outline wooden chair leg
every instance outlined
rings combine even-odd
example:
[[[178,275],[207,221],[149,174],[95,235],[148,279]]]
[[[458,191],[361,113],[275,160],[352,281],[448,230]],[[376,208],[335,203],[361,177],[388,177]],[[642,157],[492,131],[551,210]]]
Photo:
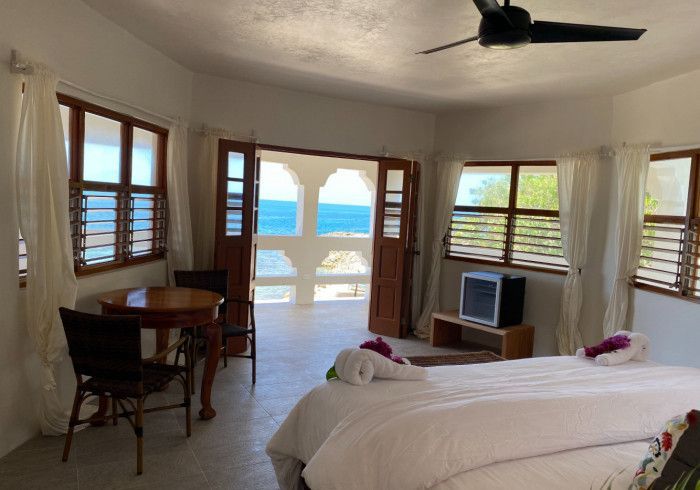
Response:
[[[252,369],[252,380],[253,386],[256,382],[256,343],[255,334],[254,331],[251,335],[251,347]]]
[[[113,425],[116,426],[118,425],[118,405],[116,397],[112,397],[112,409],[113,421]]]
[[[144,402],[143,398],[138,398],[135,416],[134,429],[137,439],[137,475],[141,475],[143,472],[143,430]]]
[[[228,344],[228,339],[224,339],[223,343],[223,347],[222,347],[224,355],[224,367],[227,367],[227,360],[228,354],[227,356]]]
[[[193,367],[192,358],[188,353],[191,353],[190,345],[188,343],[185,347],[185,376],[183,386],[185,407],[186,411],[186,433],[187,437],[191,437],[191,388],[193,384],[192,378],[193,378],[192,365]],[[193,337],[189,340],[193,344],[195,343]]]
[[[185,403],[186,405],[185,409],[186,413],[186,436],[190,438],[192,430],[191,411],[191,397],[190,393],[189,388],[190,381],[187,379],[184,386],[185,392]]]
[[[74,428],[78,419],[79,415],[80,406],[82,405],[82,396],[79,389],[76,388],[75,395],[69,422],[69,425],[65,440],[63,453],[62,457],[62,461],[65,462],[68,460],[69,453],[71,448],[72,440],[74,432]]]
[[[193,395],[196,393],[195,388],[195,384],[194,369],[196,365],[197,359],[198,342],[195,336],[191,339],[190,354],[190,368],[189,370],[190,394]]]

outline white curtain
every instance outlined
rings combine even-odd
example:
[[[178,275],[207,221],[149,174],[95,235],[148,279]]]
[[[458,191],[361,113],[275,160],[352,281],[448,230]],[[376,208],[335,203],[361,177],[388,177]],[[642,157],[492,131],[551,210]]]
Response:
[[[73,255],[68,208],[69,204],[67,162],[62,125],[56,94],[57,76],[45,66],[36,64],[33,75],[26,75],[17,149],[16,172],[17,197],[20,229],[27,247],[26,318],[27,327],[41,363],[41,395],[39,413],[42,432],[46,435],[57,435],[66,432],[69,415],[63,408],[58,394],[54,366],[66,355],[66,340],[58,312],[59,306],[74,308],[77,290],[77,283],[73,267]]]
[[[427,162],[425,158],[421,158],[421,168],[419,184],[418,205],[417,240],[417,249],[420,253],[415,259],[414,264],[412,294],[412,310],[411,314],[412,324],[412,328],[415,329],[422,311],[422,304],[424,296],[425,286],[424,276],[429,264],[430,255],[425,248],[426,241],[429,234],[433,231],[426,228],[433,218],[428,214],[432,212],[432,209],[428,209],[431,201],[428,195],[431,191],[434,178],[434,166],[437,162]]]
[[[556,332],[559,354],[564,355],[573,355],[578,347],[582,346],[582,339],[579,327],[579,321],[583,298],[581,271],[585,266],[587,255],[589,232],[593,206],[596,195],[596,180],[600,157],[597,153],[567,155],[557,159],[559,207],[563,253],[569,267],[562,294],[560,317]]]
[[[436,185],[434,192],[435,199],[433,237],[429,268],[425,269],[429,278],[423,301],[423,308],[414,330],[415,335],[421,338],[429,337],[431,315],[440,309],[440,299],[439,295],[441,262],[443,257],[443,238],[447,231],[451,221],[458,190],[460,178],[465,160],[455,159],[438,162]]]
[[[616,150],[617,192],[618,201],[617,208],[617,240],[616,244],[617,258],[614,283],[610,299],[605,313],[603,329],[605,337],[611,336],[617,331],[626,329],[629,294],[630,289],[629,284],[637,269],[640,255],[644,220],[644,206],[646,182],[649,169],[650,150],[648,145],[623,146]]]
[[[174,285],[173,270],[193,270],[193,243],[188,182],[188,158],[187,147],[188,131],[186,126],[179,120],[170,125],[168,137],[167,162],[168,214],[169,218],[168,237],[168,252],[167,256],[168,270],[170,284]]]
[[[197,157],[198,194],[197,217],[194,224],[194,236],[193,240],[194,250],[194,268],[200,270],[212,269],[214,262],[215,228],[216,208],[216,194],[218,147],[218,137],[210,133],[200,134]]]

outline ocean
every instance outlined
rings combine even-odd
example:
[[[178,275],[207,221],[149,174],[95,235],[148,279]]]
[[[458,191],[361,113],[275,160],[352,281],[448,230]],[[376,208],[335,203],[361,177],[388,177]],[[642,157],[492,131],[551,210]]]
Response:
[[[370,227],[370,206],[319,203],[318,214],[318,235],[325,235],[331,233],[339,233],[343,232],[368,236]],[[290,236],[296,234],[296,201],[259,200],[259,221],[258,230],[260,235],[277,235]]]
[[[371,211],[370,206],[363,206],[319,203],[317,231],[317,235],[325,235],[333,233],[346,233],[357,235],[369,236]],[[258,231],[260,235],[292,236],[296,234],[296,219],[297,203],[291,201],[259,200],[259,218]],[[294,272],[292,267],[288,265],[281,253],[274,250],[259,250],[256,265],[256,276],[267,276],[288,275]],[[280,299],[286,295],[290,294],[290,288],[285,286],[256,287],[256,299],[263,300],[271,300]]]

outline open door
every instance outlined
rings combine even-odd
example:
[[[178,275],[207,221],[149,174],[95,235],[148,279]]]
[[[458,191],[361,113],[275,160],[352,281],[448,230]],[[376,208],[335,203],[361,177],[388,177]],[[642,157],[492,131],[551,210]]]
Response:
[[[369,320],[369,330],[376,334],[393,337],[403,337],[407,335],[410,323],[412,274],[415,249],[415,234],[419,163],[405,160],[380,160],[379,165],[377,199],[375,218],[372,277]]]
[[[217,269],[227,269],[229,273],[229,298],[254,300],[255,267],[257,240],[258,214],[258,195],[260,156],[255,144],[220,139],[217,189],[216,237],[214,262]],[[230,303],[227,309],[227,321],[236,325],[247,326],[250,321],[248,309],[245,305]],[[246,350],[246,342],[244,338],[229,340],[229,353],[237,353]]]

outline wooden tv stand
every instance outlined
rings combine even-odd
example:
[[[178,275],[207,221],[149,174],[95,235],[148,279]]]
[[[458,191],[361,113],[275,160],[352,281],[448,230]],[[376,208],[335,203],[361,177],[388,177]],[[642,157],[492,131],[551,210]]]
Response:
[[[432,346],[443,346],[462,343],[462,328],[481,331],[501,338],[500,355],[506,359],[516,359],[532,357],[534,340],[534,326],[521,324],[502,328],[496,328],[460,319],[457,310],[452,311],[433,313],[431,322],[430,335],[430,342]]]

